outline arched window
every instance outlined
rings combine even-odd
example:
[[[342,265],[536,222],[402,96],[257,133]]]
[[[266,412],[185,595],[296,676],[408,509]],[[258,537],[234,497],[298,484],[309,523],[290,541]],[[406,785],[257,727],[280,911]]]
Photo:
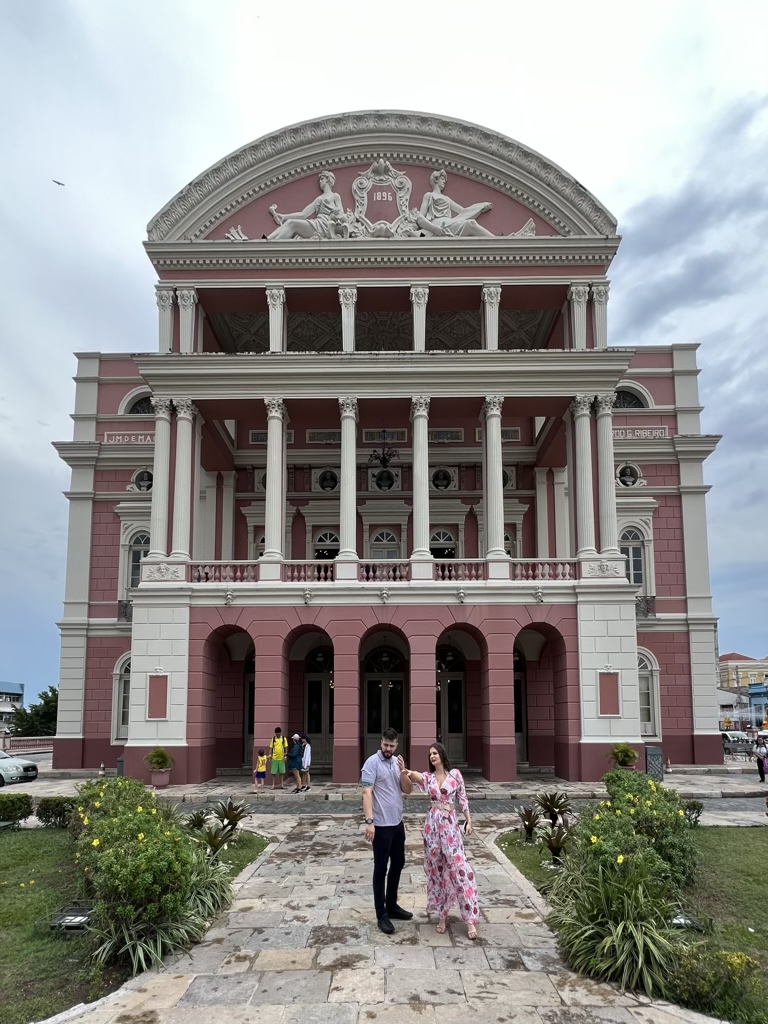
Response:
[[[394,559],[400,558],[400,544],[398,539],[392,529],[384,528],[377,531],[371,539],[371,558],[379,560]]]
[[[658,671],[649,655],[643,652],[638,652],[638,673],[640,716],[641,736],[657,737],[659,733],[658,718]]]
[[[128,587],[133,588],[139,585],[141,578],[141,560],[146,557],[150,549],[150,538],[148,533],[143,532],[135,535],[131,541],[129,548],[128,575]]]
[[[635,392],[625,389],[618,389],[616,393],[615,409],[636,409],[647,408],[646,404]]]
[[[150,395],[145,395],[136,399],[127,410],[127,413],[133,415],[154,416],[154,410],[151,403],[151,399]]]
[[[404,663],[402,655],[393,648],[379,647],[369,654],[364,664],[364,669],[365,673],[379,674],[392,674],[404,672]]]
[[[455,539],[450,531],[443,529],[438,529],[432,532],[430,539],[430,551],[433,557],[439,559],[452,559],[456,557],[456,543]]]
[[[338,555],[340,543],[338,534],[330,530],[326,530],[317,535],[314,545],[314,558],[317,560],[332,560]]]
[[[643,537],[636,528],[628,528],[621,533],[620,542],[621,553],[626,559],[626,572],[627,578],[632,585],[643,586],[644,582],[644,552]]]
[[[117,678],[114,715],[115,725],[115,738],[119,740],[126,740],[128,736],[130,697],[131,662],[129,658],[119,671]]]

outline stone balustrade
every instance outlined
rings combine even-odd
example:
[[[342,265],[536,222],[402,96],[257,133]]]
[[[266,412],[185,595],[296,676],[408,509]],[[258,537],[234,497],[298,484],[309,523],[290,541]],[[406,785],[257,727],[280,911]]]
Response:
[[[383,560],[374,562],[368,561],[362,562],[359,567],[358,578],[361,582],[406,582],[411,579],[410,562],[406,560]]]
[[[442,560],[434,562],[433,577],[435,581],[480,581],[486,579],[486,562],[482,560]]]
[[[528,582],[533,581],[575,581],[578,577],[578,562],[574,560],[530,560],[516,559],[510,561],[510,578],[514,581]]]

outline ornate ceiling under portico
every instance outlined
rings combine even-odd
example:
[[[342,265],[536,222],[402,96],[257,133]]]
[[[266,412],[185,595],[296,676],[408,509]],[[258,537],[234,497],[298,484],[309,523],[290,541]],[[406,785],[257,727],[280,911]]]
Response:
[[[255,201],[305,177],[316,180],[320,171],[369,167],[384,159],[396,169],[406,166],[443,169],[451,179],[453,175],[485,187],[481,199],[515,201],[546,227],[537,233],[564,238],[615,238],[617,222],[605,207],[569,174],[536,152],[507,137],[471,123],[428,114],[394,111],[370,111],[335,115],[308,121],[271,133],[224,158],[185,186],[153,219],[147,227],[149,243],[161,243],[210,240],[222,223],[235,223],[237,213]],[[489,239],[472,237],[472,245],[481,246]],[[450,243],[464,245],[469,239],[450,238]]]

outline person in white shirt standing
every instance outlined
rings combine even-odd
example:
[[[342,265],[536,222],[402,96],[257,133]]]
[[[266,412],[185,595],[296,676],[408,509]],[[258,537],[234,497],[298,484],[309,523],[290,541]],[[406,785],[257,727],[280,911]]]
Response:
[[[311,745],[307,734],[301,735],[302,751],[301,773],[302,783],[301,792],[308,792],[311,788],[310,772],[311,760]]]

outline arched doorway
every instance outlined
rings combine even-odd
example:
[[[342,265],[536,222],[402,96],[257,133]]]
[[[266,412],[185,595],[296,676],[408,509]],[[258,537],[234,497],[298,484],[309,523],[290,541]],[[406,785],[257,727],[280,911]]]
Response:
[[[449,758],[453,764],[465,764],[467,759],[466,738],[466,711],[465,662],[461,652],[456,648],[445,644],[437,647],[436,658],[436,737],[446,748]]]
[[[525,658],[521,651],[514,649],[514,706],[516,754],[518,763],[528,763],[528,719],[526,673],[526,663]]]
[[[456,558],[456,540],[452,533],[446,529],[437,529],[430,535],[430,552],[433,558],[439,561],[444,560],[451,560]]]
[[[363,714],[364,758],[369,756],[379,749],[382,731],[387,728],[394,728],[399,734],[399,752],[407,750],[407,715],[408,711],[407,688],[407,662],[402,653],[390,646],[379,646],[370,651],[364,659],[362,667],[363,687]]]
[[[334,710],[334,689],[333,672],[334,656],[332,647],[322,646],[307,654],[304,663],[304,731],[311,739],[313,764],[318,767],[331,767],[333,759]]]

